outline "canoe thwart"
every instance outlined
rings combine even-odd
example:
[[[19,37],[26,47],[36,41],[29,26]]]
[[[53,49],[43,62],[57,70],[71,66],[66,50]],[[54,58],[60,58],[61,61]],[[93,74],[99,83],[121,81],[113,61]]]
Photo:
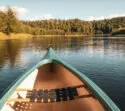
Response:
[[[7,101],[9,102],[13,102],[11,101],[18,102],[32,102],[43,103],[58,102],[71,100],[83,98],[89,97],[93,97],[92,96],[91,94],[83,95],[79,95],[77,91],[77,87],[78,88],[84,87],[84,85],[78,85],[80,86],[75,86],[63,88],[49,89],[36,89],[30,90],[24,89],[20,91],[25,91],[27,92],[26,97],[25,99],[21,98],[23,99],[12,99],[12,98]]]
[[[23,91],[36,90],[40,90],[38,89],[26,88],[17,88],[16,91]],[[75,86],[69,86],[73,88],[73,87],[78,88],[85,87],[86,88],[88,86],[84,85],[79,85]],[[47,89],[50,90],[52,89]],[[44,88],[43,90],[45,90]]]

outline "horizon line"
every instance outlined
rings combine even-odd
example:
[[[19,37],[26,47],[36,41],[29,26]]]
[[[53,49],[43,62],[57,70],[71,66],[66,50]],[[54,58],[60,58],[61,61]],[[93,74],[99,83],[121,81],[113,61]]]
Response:
[[[95,21],[99,21],[108,20],[120,18],[124,18],[125,16],[119,16],[117,17],[107,18],[101,19],[97,19],[93,20],[95,19],[91,20],[87,20],[78,18],[73,17],[75,18],[64,19],[66,18],[57,18],[43,19],[35,19],[37,20],[31,19],[18,19],[21,21],[42,21],[49,20],[47,21],[52,20],[66,20],[64,21],[73,20],[77,20],[89,22]]]

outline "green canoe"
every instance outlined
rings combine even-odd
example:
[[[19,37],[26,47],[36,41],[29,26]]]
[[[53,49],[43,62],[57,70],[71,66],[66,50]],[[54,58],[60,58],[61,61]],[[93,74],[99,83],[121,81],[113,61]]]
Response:
[[[57,57],[53,49],[52,48],[48,48],[48,50],[46,54],[43,58],[38,64],[28,71],[22,75],[16,80],[11,85],[2,95],[0,101],[0,111],[77,111],[120,111],[120,110],[110,98],[94,83],[82,73],[77,70],[76,69],[60,59],[61,58]]]

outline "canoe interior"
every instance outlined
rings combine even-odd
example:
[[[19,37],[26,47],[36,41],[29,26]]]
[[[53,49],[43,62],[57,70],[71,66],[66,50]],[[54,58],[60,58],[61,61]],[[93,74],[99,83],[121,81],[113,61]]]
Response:
[[[21,83],[10,97],[2,109],[2,111],[78,111],[105,111],[103,107],[100,103],[91,93],[88,89],[89,88],[84,87],[85,85],[82,81],[71,72],[63,66],[56,63],[50,63],[42,66],[35,70]],[[49,99],[47,102],[44,102],[44,100],[41,100],[41,102],[34,101],[34,102],[27,100],[27,93],[28,91],[32,91],[33,89],[45,91],[44,90],[58,89],[65,88],[71,88],[75,87],[77,91],[78,95],[78,97],[72,100],[71,100],[67,97],[66,101],[65,101],[61,99],[61,100],[57,102],[56,98],[52,103]],[[46,95],[45,93],[44,97]]]

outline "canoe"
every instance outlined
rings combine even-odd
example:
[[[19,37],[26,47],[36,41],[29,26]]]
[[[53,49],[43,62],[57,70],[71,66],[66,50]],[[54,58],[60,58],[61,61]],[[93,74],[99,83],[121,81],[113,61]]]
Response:
[[[93,82],[82,73],[80,72],[70,65],[63,61],[58,57],[56,55],[53,49],[49,47],[46,54],[40,62],[31,69],[22,75],[10,85],[7,89],[2,95],[0,101],[0,111],[120,111],[120,110],[110,98]]]

